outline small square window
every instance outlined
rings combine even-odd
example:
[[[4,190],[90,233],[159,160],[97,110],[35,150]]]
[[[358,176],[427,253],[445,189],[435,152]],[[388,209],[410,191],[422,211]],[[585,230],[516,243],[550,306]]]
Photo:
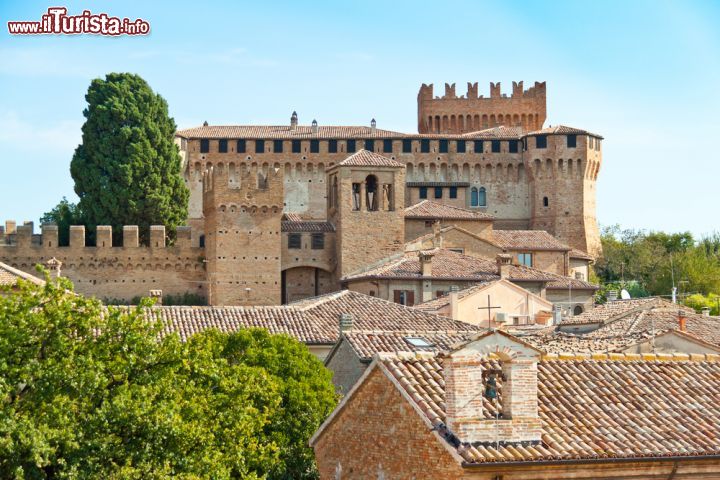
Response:
[[[337,153],[338,151],[338,145],[337,140],[329,140],[328,143],[328,152],[331,153]]]
[[[372,152],[373,150],[374,152],[374,140],[370,139],[366,139],[365,142],[365,149]]]
[[[347,152],[350,153],[354,153],[356,150],[356,141],[353,139],[349,140],[347,140]]]
[[[434,196],[437,200],[438,199],[442,198],[443,188],[441,187],[435,187],[434,190]]]
[[[302,153],[301,142],[300,140],[293,140],[291,145],[292,153]]]
[[[439,143],[439,152],[442,153],[448,153],[448,140],[440,140]]]
[[[458,153],[465,153],[466,151],[466,141],[464,140],[457,140],[456,143],[456,149]]]
[[[288,248],[291,249],[300,249],[301,247],[301,238],[302,238],[300,233],[290,233],[288,236]]]
[[[501,144],[499,140],[492,140],[491,143],[491,149],[492,153],[500,153],[501,151]]]
[[[545,135],[539,135],[535,137],[536,143],[536,148],[540,149],[541,148],[547,148],[547,136]]]
[[[311,140],[310,143],[310,152],[313,153],[319,153],[319,140]]]
[[[283,141],[281,140],[274,140],[273,143],[273,151],[276,153],[282,153],[283,151]]]
[[[228,151],[228,140],[226,139],[221,139],[219,140],[218,149],[219,153],[227,153]]]
[[[412,153],[412,140],[408,139],[403,139],[402,144],[402,152],[405,153]]]
[[[421,153],[429,153],[430,151],[430,141],[427,139],[422,139],[421,142]]]
[[[456,186],[453,186],[449,187],[449,198],[454,199],[458,198],[457,197],[457,188]]]
[[[264,153],[265,149],[265,144],[264,140],[256,140],[255,143],[255,152],[256,154],[260,154]]]
[[[480,154],[484,153],[484,145],[482,140],[476,140],[474,143],[474,152],[476,153],[480,153]]]
[[[420,187],[419,190],[419,198],[422,199],[427,199],[428,193],[428,187]]]
[[[532,267],[532,253],[518,253],[518,262],[521,266],[522,265],[529,267]]]
[[[383,152],[386,153],[392,153],[393,149],[393,141],[390,139],[387,139],[383,140]]]
[[[242,139],[238,140],[237,139],[236,152],[239,153],[245,153],[246,151],[246,140]]]
[[[576,148],[577,140],[577,136],[574,134],[570,135],[567,135],[567,147],[570,148]]]
[[[201,139],[200,142],[200,153],[209,153],[209,139]]]
[[[324,249],[324,233],[313,233],[311,237],[311,248],[315,250],[319,250]]]
[[[512,153],[518,153],[519,149],[517,140],[511,140],[508,142],[509,152]]]

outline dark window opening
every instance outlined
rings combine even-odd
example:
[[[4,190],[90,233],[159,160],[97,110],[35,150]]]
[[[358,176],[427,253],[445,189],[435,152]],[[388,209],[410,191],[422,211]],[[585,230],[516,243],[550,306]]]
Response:
[[[457,197],[457,187],[455,186],[451,186],[453,187],[449,187],[449,198],[454,199],[458,198]]]
[[[491,149],[492,153],[500,153],[501,151],[501,145],[499,140],[492,140],[491,143]]]
[[[406,139],[405,138],[402,142],[402,152],[405,153],[412,153],[412,140]]]
[[[242,139],[241,140],[237,140],[236,151],[238,153],[245,153],[246,151],[246,140]]]
[[[448,140],[440,140],[439,143],[439,152],[442,153],[448,153],[449,148],[448,147]]]
[[[300,233],[290,233],[288,236],[288,248],[291,249],[300,249],[301,247],[301,238],[302,238]]]
[[[347,140],[347,152],[350,153],[354,153],[356,150],[356,142],[353,138],[352,140]]]
[[[387,139],[383,140],[383,152],[386,153],[392,153],[393,151],[393,141],[390,139]]]
[[[443,191],[442,187],[434,187],[434,198],[438,199],[442,198],[442,195]]]
[[[324,249],[324,233],[313,233],[311,237],[311,248],[315,250],[319,250]]]
[[[209,153],[209,139],[201,139],[200,142],[200,153]]]
[[[365,147],[364,148],[369,151],[374,151],[374,140],[370,139],[366,139],[364,143]]]
[[[545,135],[540,135],[535,137],[536,143],[536,148],[547,148],[547,136]]]
[[[281,140],[274,140],[273,143],[273,151],[276,153],[282,153],[283,151],[283,141]]]
[[[428,187],[420,187],[419,190],[419,198],[422,199],[427,199],[428,193]]]
[[[465,153],[466,151],[466,141],[464,140],[460,140],[456,141],[456,149],[458,153]]]
[[[256,140],[255,143],[255,153],[258,154],[264,153],[265,149],[265,145],[264,140]]]
[[[430,141],[427,139],[422,139],[421,142],[421,153],[429,153],[430,151]]]
[[[518,141],[516,140],[510,140],[508,144],[510,154],[511,153],[518,153],[519,150],[518,145]]]
[[[477,153],[483,153],[484,151],[484,145],[482,140],[476,140],[474,143],[474,152]]]
[[[205,235],[200,235],[199,240],[199,246],[200,248],[204,248],[205,246]]]
[[[567,135],[567,147],[570,148],[576,148],[577,140],[577,136],[574,134],[570,135]]]
[[[360,210],[361,188],[360,183],[353,183],[352,186],[352,191],[353,209],[354,211],[358,211]]]
[[[543,205],[544,207],[548,207],[549,205],[549,199],[546,195],[544,198],[543,196]]]
[[[219,147],[218,149],[219,153],[227,153],[228,151],[228,140],[226,139],[222,139],[220,140],[219,141]]]
[[[393,298],[395,303],[407,306],[414,306],[414,291],[410,290],[393,290],[394,297]]]
[[[365,180],[366,194],[366,203],[368,211],[378,211],[378,182],[377,178],[373,175],[368,175]]]
[[[310,152],[313,153],[319,153],[319,140],[311,140],[310,143]]]
[[[338,145],[337,140],[329,140],[328,143],[328,152],[331,153],[337,153],[338,149]]]
[[[291,145],[292,153],[302,153],[301,142],[300,140],[293,140]]]

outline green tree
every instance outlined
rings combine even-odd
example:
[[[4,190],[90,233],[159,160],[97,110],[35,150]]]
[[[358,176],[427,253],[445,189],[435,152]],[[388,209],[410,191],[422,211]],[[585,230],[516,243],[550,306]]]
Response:
[[[335,402],[328,373],[303,345],[287,337],[273,337],[264,331],[244,331],[232,336],[209,330],[182,344],[176,335],[161,336],[162,325],[150,322],[144,314],[147,302],[135,308],[103,308],[99,302],[69,292],[70,282],[62,280],[39,286],[20,281],[19,292],[0,295],[0,478],[55,479],[145,479],[178,478],[257,479],[287,473],[291,479],[294,464],[283,465],[290,450],[303,452],[310,435]],[[287,428],[282,435],[277,430],[288,424],[292,413],[305,428]],[[269,345],[267,354],[259,350]]]
[[[139,224],[141,239],[148,239],[150,224],[161,224],[166,226],[170,235],[174,234],[174,229],[186,220],[189,192],[181,176],[181,160],[178,149],[174,143],[175,121],[169,117],[167,102],[159,95],[154,93],[146,81],[136,75],[125,73],[109,73],[105,79],[92,80],[86,96],[88,106],[83,113],[86,119],[82,129],[82,142],[76,149],[71,164],[71,174],[75,182],[75,191],[80,200],[78,205],[90,230],[99,225],[112,225],[119,240],[123,224]]]
[[[64,196],[60,203],[50,211],[45,213],[40,220],[40,224],[51,223],[55,223],[58,227],[58,237],[59,246],[69,246],[69,227],[72,225],[84,225],[85,223],[82,213],[76,204],[69,202]]]

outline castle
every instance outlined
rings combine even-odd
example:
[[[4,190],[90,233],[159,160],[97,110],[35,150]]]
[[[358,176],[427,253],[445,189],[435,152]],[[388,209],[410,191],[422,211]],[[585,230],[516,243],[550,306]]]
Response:
[[[544,230],[574,248],[596,256],[601,250],[595,211],[595,185],[601,162],[601,136],[579,129],[561,126],[543,128],[546,116],[545,82],[525,90],[521,82],[514,83],[511,97],[501,93],[500,83],[492,83],[490,98],[479,97],[477,83],[468,85],[467,95],[458,97],[454,85],[445,85],[445,96],[433,98],[433,86],[423,84],[418,95],[418,134],[409,134],[379,129],[374,119],[366,126],[301,125],[295,112],[286,126],[203,126],[177,131],[176,138],[183,161],[183,174],[190,191],[188,226],[180,228],[173,246],[166,246],[164,226],[151,226],[150,245],[139,246],[137,226],[124,227],[122,247],[113,246],[110,227],[98,226],[96,247],[85,246],[84,227],[71,226],[70,246],[59,247],[57,226],[42,225],[42,235],[36,235],[30,222],[16,227],[13,221],[0,228],[0,261],[29,272],[34,265],[57,257],[63,264],[63,270],[80,292],[106,298],[129,299],[155,288],[174,294],[192,292],[206,297],[211,305],[270,305],[338,290],[343,276],[403,251],[406,240],[403,209],[425,199],[494,216],[494,228],[513,230]]]

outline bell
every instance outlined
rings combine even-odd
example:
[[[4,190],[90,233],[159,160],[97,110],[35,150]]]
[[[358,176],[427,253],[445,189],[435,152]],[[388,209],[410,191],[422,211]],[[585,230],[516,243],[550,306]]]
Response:
[[[484,394],[485,398],[492,400],[495,400],[497,397],[497,384],[495,376],[489,376],[486,381],[485,389]]]

